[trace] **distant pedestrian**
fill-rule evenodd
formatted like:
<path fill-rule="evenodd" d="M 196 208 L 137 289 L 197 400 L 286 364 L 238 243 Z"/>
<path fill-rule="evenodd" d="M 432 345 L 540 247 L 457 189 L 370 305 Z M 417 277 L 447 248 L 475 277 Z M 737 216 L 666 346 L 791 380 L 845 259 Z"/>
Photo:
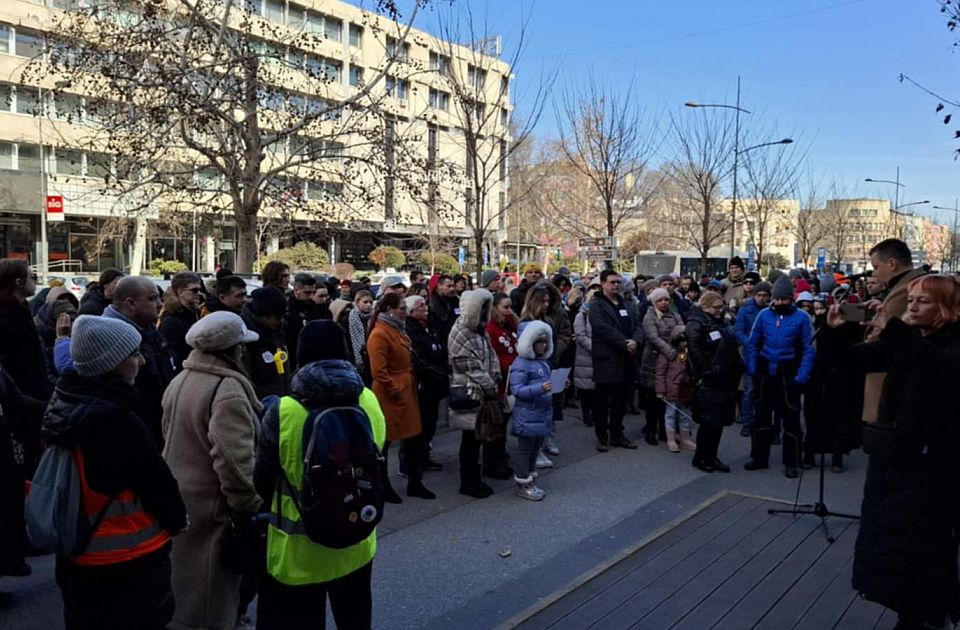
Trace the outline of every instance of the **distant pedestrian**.
<path fill-rule="evenodd" d="M 653 306 L 647 312 L 643 319 L 643 328 L 645 336 L 645 344 L 641 359 L 642 379 L 641 383 L 644 389 L 645 411 L 646 419 L 644 433 L 647 444 L 657 445 L 657 439 L 666 440 L 665 417 L 665 405 L 663 400 L 657 397 L 655 390 L 657 365 L 660 355 L 665 355 L 668 361 L 673 361 L 678 353 L 669 341 L 675 328 L 683 324 L 681 317 L 671 310 L 673 305 L 670 290 L 659 287 L 650 292 L 649 299 Z"/>
<path fill-rule="evenodd" d="M 593 378 L 592 335 L 592 330 L 590 324 L 590 310 L 597 291 L 592 288 L 587 294 L 574 320 L 574 339 L 576 346 L 576 354 L 573 381 L 580 400 L 582 418 L 585 426 L 593 426 L 593 409 L 595 384 Z"/>

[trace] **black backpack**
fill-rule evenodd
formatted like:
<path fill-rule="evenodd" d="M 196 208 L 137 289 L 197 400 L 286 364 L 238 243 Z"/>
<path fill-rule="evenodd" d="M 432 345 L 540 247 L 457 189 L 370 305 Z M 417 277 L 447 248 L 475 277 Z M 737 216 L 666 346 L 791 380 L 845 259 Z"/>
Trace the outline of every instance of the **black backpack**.
<path fill-rule="evenodd" d="M 326 547 L 340 549 L 354 545 L 366 539 L 373 531 L 382 518 L 384 503 L 380 469 L 383 458 L 373 438 L 369 420 L 365 412 L 357 406 L 343 406 L 310 411 L 303 429 L 303 468 L 302 491 L 295 501 L 308 537 L 313 541 Z"/>

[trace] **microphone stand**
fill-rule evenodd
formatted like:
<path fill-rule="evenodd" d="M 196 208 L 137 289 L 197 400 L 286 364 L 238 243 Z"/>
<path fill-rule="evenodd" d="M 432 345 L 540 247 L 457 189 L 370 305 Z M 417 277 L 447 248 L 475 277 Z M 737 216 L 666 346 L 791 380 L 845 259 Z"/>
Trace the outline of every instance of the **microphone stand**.
<path fill-rule="evenodd" d="M 793 515 L 810 514 L 818 517 L 825 534 L 827 542 L 831 544 L 837 539 L 830 533 L 826 520 L 829 516 L 854 520 L 859 520 L 861 516 L 829 511 L 824 499 L 825 475 L 825 453 L 821 452 L 819 470 L 819 494 L 818 501 L 814 504 L 808 504 L 800 505 L 795 503 L 793 509 L 768 509 L 768 514 L 789 514 Z M 798 483 L 798 496 L 799 494 L 799 485 L 802 481 L 802 475 Z"/>

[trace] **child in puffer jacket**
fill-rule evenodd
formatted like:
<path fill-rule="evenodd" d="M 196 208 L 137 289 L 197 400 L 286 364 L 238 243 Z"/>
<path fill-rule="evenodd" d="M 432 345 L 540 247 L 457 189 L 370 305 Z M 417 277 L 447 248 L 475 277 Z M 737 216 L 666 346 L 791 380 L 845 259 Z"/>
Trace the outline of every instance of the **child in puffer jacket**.
<path fill-rule="evenodd" d="M 696 451 L 696 443 L 691 439 L 692 415 L 691 406 L 693 395 L 693 385 L 688 361 L 687 342 L 684 332 L 684 326 L 678 325 L 671 330 L 670 344 L 677 350 L 676 357 L 670 361 L 662 352 L 657 360 L 655 388 L 657 396 L 666 402 L 665 423 L 667 438 L 667 447 L 670 452 L 677 453 L 681 450 Z M 678 424 L 680 441 L 678 446 L 677 437 Z"/>
<path fill-rule="evenodd" d="M 531 321 L 526 323 L 520 335 L 517 350 L 518 356 L 510 368 L 509 391 L 515 398 L 512 420 L 512 433 L 519 438 L 519 456 L 514 479 L 518 487 L 516 493 L 521 498 L 536 501 L 543 500 L 545 492 L 535 485 L 537 457 L 545 438 L 552 429 L 553 408 L 551 378 L 551 371 L 548 360 L 553 351 L 552 331 L 549 325 L 540 321 Z"/>

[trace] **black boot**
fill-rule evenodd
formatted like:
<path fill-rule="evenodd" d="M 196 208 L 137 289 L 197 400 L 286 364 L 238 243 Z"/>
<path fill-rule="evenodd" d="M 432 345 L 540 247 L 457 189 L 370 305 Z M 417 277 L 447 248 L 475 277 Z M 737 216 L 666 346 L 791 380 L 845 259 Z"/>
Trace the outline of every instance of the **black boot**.
<path fill-rule="evenodd" d="M 381 462 L 381 480 L 383 487 L 384 502 L 395 504 L 402 504 L 402 499 L 395 491 L 392 486 L 388 472 L 388 463 L 387 456 L 389 447 L 385 446 L 383 452 L 383 458 Z"/>
<path fill-rule="evenodd" d="M 493 494 L 493 489 L 489 486 L 482 482 L 481 472 L 481 468 L 479 464 L 471 464 L 465 465 L 461 464 L 461 480 L 459 493 L 476 498 L 487 498 Z"/>
<path fill-rule="evenodd" d="M 424 486 L 421 479 L 412 479 L 412 477 L 408 483 L 406 493 L 408 497 L 415 497 L 430 500 L 436 499 L 436 494 L 432 492 Z"/>
<path fill-rule="evenodd" d="M 836 453 L 832 455 L 830 468 L 831 472 L 838 473 L 844 472 L 843 455 L 840 453 Z"/>

